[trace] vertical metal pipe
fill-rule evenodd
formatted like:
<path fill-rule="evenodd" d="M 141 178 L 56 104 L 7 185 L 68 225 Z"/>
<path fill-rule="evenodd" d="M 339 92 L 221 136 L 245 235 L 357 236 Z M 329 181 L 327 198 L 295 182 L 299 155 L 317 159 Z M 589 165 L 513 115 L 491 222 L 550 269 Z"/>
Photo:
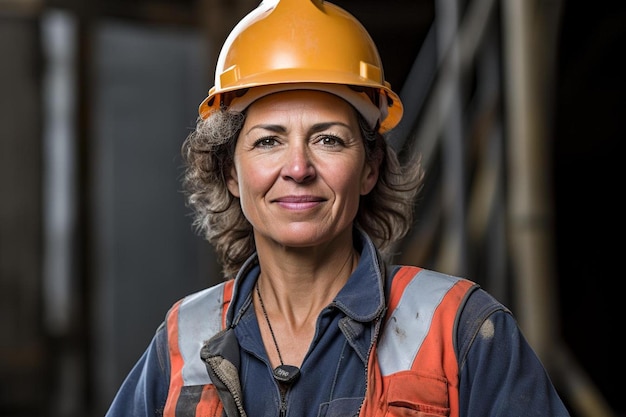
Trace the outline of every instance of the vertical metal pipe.
<path fill-rule="evenodd" d="M 548 106 L 549 98 L 545 96 L 547 88 L 544 79 L 550 79 L 553 72 L 552 52 L 549 48 L 555 40 L 550 31 L 554 31 L 555 21 L 539 19 L 544 15 L 538 6 L 544 4 L 537 0 L 509 0 L 502 2 L 505 34 L 505 62 L 507 70 L 507 91 L 509 162 L 509 229 L 512 252 L 511 256 L 516 274 L 517 315 L 526 336 L 557 381 L 562 384 L 561 391 L 567 395 L 570 403 L 580 416 L 609 417 L 614 415 L 609 406 L 582 369 L 577 364 L 569 352 L 557 339 L 558 330 L 557 301 L 554 282 L 555 272 L 553 262 L 552 214 L 549 202 L 551 178 L 549 166 Z"/>
<path fill-rule="evenodd" d="M 515 279 L 516 303 L 516 314 L 527 337 L 540 356 L 545 358 L 553 341 L 553 323 L 556 318 L 549 304 L 554 297 L 553 287 L 552 242 L 550 231 L 551 215 L 547 202 L 549 178 L 547 157 L 548 141 L 543 116 L 547 110 L 538 96 L 538 84 L 536 69 L 542 67 L 542 57 L 532 48 L 531 33 L 542 29 L 533 25 L 532 16 L 534 0 L 508 0 L 503 3 L 505 36 L 506 100 L 507 117 L 509 196 L 509 230 Z"/>
<path fill-rule="evenodd" d="M 442 154 L 442 208 L 445 217 L 443 233 L 443 242 L 438 261 L 437 269 L 453 274 L 467 275 L 466 248 L 466 222 L 465 215 L 466 211 L 465 180 L 465 144 L 463 138 L 463 122 L 461 104 L 461 72 L 460 68 L 461 54 L 455 38 L 459 29 L 459 5 L 457 0 L 440 0 L 435 2 L 436 11 L 435 20 L 439 50 L 442 51 L 439 60 L 447 59 L 447 69 L 450 73 L 449 82 L 447 93 L 451 95 L 446 101 L 450 104 L 447 110 L 443 104 L 439 116 L 446 119 L 442 124 L 441 150 Z"/>

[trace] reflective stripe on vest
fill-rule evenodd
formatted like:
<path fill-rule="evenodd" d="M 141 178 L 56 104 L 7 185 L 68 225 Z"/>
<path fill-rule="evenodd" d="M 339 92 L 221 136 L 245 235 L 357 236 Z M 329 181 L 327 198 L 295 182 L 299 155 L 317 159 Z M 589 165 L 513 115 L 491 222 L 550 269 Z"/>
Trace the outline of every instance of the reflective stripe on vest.
<path fill-rule="evenodd" d="M 200 352 L 203 342 L 211 337 L 225 327 L 226 311 L 231 300 L 234 280 L 230 280 L 221 284 L 199 292 L 183 299 L 173 306 L 167 316 L 167 325 L 170 362 L 170 385 L 163 417 L 217 416 L 221 415 L 221 403 L 206 370 L 206 366 L 200 357 Z"/>
<path fill-rule="evenodd" d="M 454 347 L 455 337 L 455 324 L 459 310 L 469 291 L 476 284 L 463 279 L 414 267 L 402 267 L 393 279 L 386 321 L 376 347 L 376 353 L 370 356 L 368 368 L 368 384 L 366 397 L 360 412 L 361 417 L 408 415 L 408 411 L 420 414 L 458 417 L 458 363 Z"/>

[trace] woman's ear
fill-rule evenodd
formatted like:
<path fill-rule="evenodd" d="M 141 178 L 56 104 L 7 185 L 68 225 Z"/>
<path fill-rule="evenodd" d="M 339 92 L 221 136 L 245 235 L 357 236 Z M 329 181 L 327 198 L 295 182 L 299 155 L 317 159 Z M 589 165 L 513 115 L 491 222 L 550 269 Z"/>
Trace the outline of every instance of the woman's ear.
<path fill-rule="evenodd" d="M 227 186 L 229 190 L 233 196 L 239 198 L 240 196 L 239 189 L 239 185 L 237 173 L 234 163 L 230 169 L 230 172 L 227 174 L 226 179 Z"/>
<path fill-rule="evenodd" d="M 376 157 L 368 161 L 367 160 L 364 167 L 361 179 L 361 186 L 360 195 L 367 195 L 374 187 L 378 181 L 381 161 L 380 155 Z"/>

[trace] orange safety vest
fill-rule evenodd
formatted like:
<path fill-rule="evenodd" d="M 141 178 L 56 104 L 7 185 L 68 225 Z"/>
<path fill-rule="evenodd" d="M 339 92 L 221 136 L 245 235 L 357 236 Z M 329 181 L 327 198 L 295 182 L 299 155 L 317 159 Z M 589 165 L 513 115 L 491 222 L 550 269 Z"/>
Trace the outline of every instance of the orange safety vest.
<path fill-rule="evenodd" d="M 369 358 L 367 390 L 359 417 L 405 416 L 407 408 L 417 411 L 418 415 L 459 416 L 458 360 L 455 351 L 456 322 L 464 301 L 476 284 L 467 280 L 411 266 L 402 266 L 392 280 L 385 325 Z M 232 297 L 234 283 L 232 279 L 188 297 L 175 304 L 169 312 L 166 320 L 167 326 L 171 372 L 169 391 L 163 417 L 222 417 L 223 406 L 199 353 L 204 342 L 225 327 L 227 310 Z"/>

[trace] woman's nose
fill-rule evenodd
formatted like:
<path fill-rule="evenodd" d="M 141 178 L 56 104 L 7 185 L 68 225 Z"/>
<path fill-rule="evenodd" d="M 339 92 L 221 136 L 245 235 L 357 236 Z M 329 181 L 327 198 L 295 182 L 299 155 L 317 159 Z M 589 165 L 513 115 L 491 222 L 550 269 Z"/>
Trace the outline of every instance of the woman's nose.
<path fill-rule="evenodd" d="M 304 146 L 296 146 L 290 147 L 289 151 L 286 153 L 283 168 L 283 177 L 294 181 L 298 183 L 304 183 L 310 181 L 316 177 L 316 170 L 308 149 Z"/>

